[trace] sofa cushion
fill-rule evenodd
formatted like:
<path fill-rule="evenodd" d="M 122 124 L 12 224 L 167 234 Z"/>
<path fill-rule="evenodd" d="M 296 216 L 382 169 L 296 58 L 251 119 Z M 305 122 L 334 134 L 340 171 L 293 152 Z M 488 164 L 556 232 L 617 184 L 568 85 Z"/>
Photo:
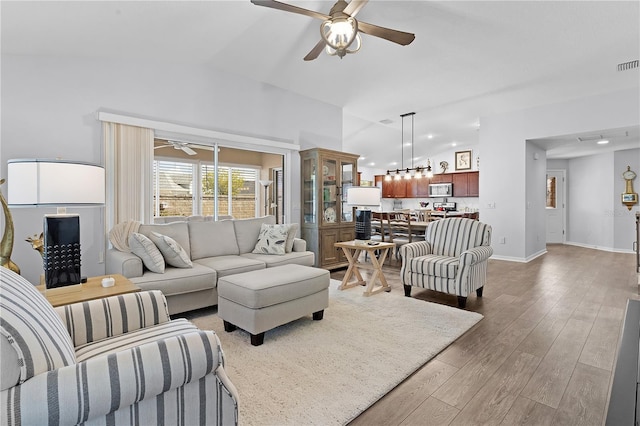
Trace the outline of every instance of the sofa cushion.
<path fill-rule="evenodd" d="M 265 216 L 261 217 L 248 219 L 237 219 L 233 221 L 238 246 L 240 254 L 245 253 L 249 253 L 253 251 L 258 240 L 262 224 L 268 224 L 273 225 L 277 222 L 275 216 Z"/>
<path fill-rule="evenodd" d="M 153 272 L 160 273 L 164 273 L 165 267 L 165 261 L 160 251 L 150 238 L 140 233 L 132 233 L 129 238 L 129 245 L 133 254 L 134 254 L 141 258 L 146 268 Z"/>
<path fill-rule="evenodd" d="M 315 256 L 313 252 L 309 251 L 303 251 L 301 252 L 293 252 L 278 256 L 271 255 L 250 253 L 242 254 L 239 256 L 262 262 L 269 268 L 290 264 L 295 264 L 307 266 L 313 266 L 315 261 Z"/>
<path fill-rule="evenodd" d="M 130 281 L 137 285 L 144 290 L 160 290 L 166 296 L 187 293 L 215 288 L 217 279 L 217 275 L 216 271 L 212 269 L 194 262 L 192 268 L 181 268 L 167 267 L 164 274 L 153 273 L 148 271 L 141 277 L 130 278 Z"/>
<path fill-rule="evenodd" d="M 16 351 L 6 337 L 0 334 L 0 391 L 5 390 L 18 384 L 20 379 L 20 361 Z"/>
<path fill-rule="evenodd" d="M 161 324 L 148 327 L 116 336 L 85 344 L 76 348 L 76 353 L 77 361 L 80 362 L 99 356 L 103 356 L 123 351 L 149 343 L 154 342 L 175 336 L 181 336 L 187 333 L 200 331 L 197 327 L 186 319 L 176 319 Z"/>
<path fill-rule="evenodd" d="M 175 240 L 186 252 L 191 259 L 189 232 L 187 222 L 182 221 L 163 224 L 141 225 L 138 232 L 150 238 L 152 232 L 156 232 L 162 235 L 168 236 Z"/>
<path fill-rule="evenodd" d="M 194 260 L 217 256 L 234 255 L 238 255 L 239 251 L 233 221 L 224 220 L 226 221 L 200 222 L 188 222 L 188 228 L 191 247 L 191 259 Z"/>
<path fill-rule="evenodd" d="M 252 253 L 276 255 L 284 255 L 289 225 L 276 225 L 262 224 L 260 232 L 254 249 Z"/>
<path fill-rule="evenodd" d="M 156 232 L 152 232 L 150 239 L 158 248 L 167 264 L 179 268 L 192 268 L 192 262 L 186 252 L 175 240 L 168 236 L 162 235 Z"/>
<path fill-rule="evenodd" d="M 232 255 L 230 256 L 221 256 L 199 259 L 193 262 L 215 270 L 217 274 L 218 279 L 224 276 L 257 270 L 264 269 L 266 268 L 265 263 L 257 260 L 247 258 L 243 256 Z"/>
<path fill-rule="evenodd" d="M 16 352 L 19 366 L 19 382 L 21 383 L 36 375 L 76 363 L 75 353 L 71 338 L 60 318 L 51 305 L 35 287 L 24 278 L 10 270 L 3 268 L 0 272 L 0 311 L 2 315 L 0 319 L 0 332 L 7 340 Z"/>
<path fill-rule="evenodd" d="M 427 255 L 410 258 L 405 271 L 450 279 L 455 279 L 456 277 L 459 265 L 459 258 L 446 256 L 434 255 Z"/>

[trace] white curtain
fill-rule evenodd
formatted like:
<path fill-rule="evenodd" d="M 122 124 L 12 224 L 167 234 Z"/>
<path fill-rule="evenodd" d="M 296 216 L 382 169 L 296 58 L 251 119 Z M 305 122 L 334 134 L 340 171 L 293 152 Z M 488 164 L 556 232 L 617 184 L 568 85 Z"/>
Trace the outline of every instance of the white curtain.
<path fill-rule="evenodd" d="M 106 214 L 105 223 L 107 231 L 117 224 L 129 220 L 133 220 L 145 223 L 151 223 L 153 215 L 153 186 L 152 182 L 153 168 L 153 151 L 154 131 L 151 129 L 108 122 L 103 122 L 103 132 L 105 152 L 105 162 L 107 186 L 106 201 Z"/>

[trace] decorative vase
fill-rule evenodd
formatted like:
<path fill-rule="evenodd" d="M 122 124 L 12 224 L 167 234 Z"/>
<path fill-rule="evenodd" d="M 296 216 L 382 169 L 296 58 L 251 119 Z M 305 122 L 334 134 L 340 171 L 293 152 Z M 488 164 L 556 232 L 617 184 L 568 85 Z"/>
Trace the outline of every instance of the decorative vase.
<path fill-rule="evenodd" d="M 5 227 L 3 236 L 0 242 L 0 266 L 5 267 L 19 274 L 20 274 L 20 268 L 10 259 L 12 252 L 14 240 L 14 227 L 11 214 L 8 207 L 5 198 L 0 191 L 0 200 L 5 217 Z M 0 186 L 4 183 L 6 179 L 0 179 Z"/>

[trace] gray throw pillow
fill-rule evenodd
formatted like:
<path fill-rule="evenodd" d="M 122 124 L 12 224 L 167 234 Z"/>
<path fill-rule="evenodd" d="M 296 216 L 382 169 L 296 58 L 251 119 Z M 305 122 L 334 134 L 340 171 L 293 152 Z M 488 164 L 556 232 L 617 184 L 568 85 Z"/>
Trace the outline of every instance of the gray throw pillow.
<path fill-rule="evenodd" d="M 168 236 L 163 235 L 153 231 L 150 236 L 151 241 L 156 245 L 164 258 L 166 264 L 179 268 L 192 268 L 193 266 L 192 262 L 186 252 L 175 240 Z"/>
<path fill-rule="evenodd" d="M 129 245 L 133 253 L 142 259 L 143 263 L 150 271 L 158 273 L 164 273 L 165 269 L 165 262 L 162 255 L 154 243 L 149 238 L 142 234 L 133 232 L 129 238 Z"/>

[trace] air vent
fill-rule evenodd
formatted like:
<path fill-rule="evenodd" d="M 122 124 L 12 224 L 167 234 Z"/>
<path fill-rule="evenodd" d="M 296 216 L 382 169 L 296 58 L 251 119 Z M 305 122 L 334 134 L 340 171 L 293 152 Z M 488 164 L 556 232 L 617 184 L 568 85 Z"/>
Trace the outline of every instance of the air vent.
<path fill-rule="evenodd" d="M 611 139 L 625 137 L 629 136 L 627 131 L 623 131 L 621 132 L 612 132 L 604 134 L 586 135 L 578 137 L 577 136 L 577 140 L 581 142 L 592 141 L 596 141 L 606 139 Z"/>
<path fill-rule="evenodd" d="M 624 71 L 634 69 L 639 67 L 639 60 L 635 60 L 633 61 L 632 61 L 621 63 L 617 65 L 617 71 Z"/>

